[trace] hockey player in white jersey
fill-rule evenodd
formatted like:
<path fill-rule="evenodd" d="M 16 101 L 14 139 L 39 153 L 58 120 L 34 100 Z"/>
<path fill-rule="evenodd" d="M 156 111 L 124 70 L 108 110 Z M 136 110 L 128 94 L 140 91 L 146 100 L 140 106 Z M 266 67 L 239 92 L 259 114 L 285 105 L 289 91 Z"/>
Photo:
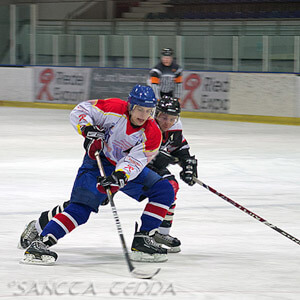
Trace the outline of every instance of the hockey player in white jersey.
<path fill-rule="evenodd" d="M 163 138 L 159 153 L 147 166 L 151 169 L 156 172 L 164 178 L 169 180 L 173 187 L 175 195 L 174 200 L 164 219 L 154 237 L 155 241 L 164 246 L 167 246 L 169 252 L 175 253 L 180 251 L 181 242 L 177 238 L 170 235 L 170 230 L 173 222 L 174 212 L 176 205 L 176 195 L 179 189 L 179 185 L 174 175 L 171 174 L 167 168 L 168 164 L 179 163 L 183 168 L 180 176 L 183 181 L 190 185 L 194 185 L 193 177 L 197 177 L 197 161 L 194 156 L 191 156 L 189 152 L 189 146 L 182 132 L 182 124 L 179 118 L 181 109 L 178 99 L 167 96 L 163 96 L 156 106 L 156 111 L 155 118 L 163 134 Z M 29 223 L 20 238 L 20 246 L 25 249 L 29 246 L 31 242 L 37 238 L 39 233 L 41 233 L 50 220 L 57 214 L 62 212 L 71 202 L 67 201 L 61 205 L 57 205 L 51 210 L 43 212 L 37 221 L 33 221 Z"/>
<path fill-rule="evenodd" d="M 56 214 L 43 230 L 37 239 L 33 241 L 25 251 L 23 263 L 49 264 L 57 259 L 57 253 L 48 249 L 68 233 L 88 221 L 91 212 L 98 212 L 99 207 L 106 197 L 105 187 L 110 186 L 113 192 L 119 190 L 138 201 L 149 198 L 141 217 L 141 228 L 135 233 L 132 245 L 132 259 L 140 261 L 150 261 L 154 262 L 167 260 L 167 250 L 161 247 L 154 239 L 155 232 L 159 227 L 174 199 L 174 190 L 170 182 L 148 168 L 146 166 L 158 152 L 162 140 L 161 131 L 152 117 L 153 112 L 157 101 L 153 91 L 149 86 L 136 85 L 129 95 L 127 102 L 117 98 L 113 98 L 102 100 L 94 100 L 83 102 L 76 106 L 70 115 L 71 122 L 75 129 L 85 138 L 84 143 L 86 154 L 76 177 L 70 199 L 70 204 L 60 213 Z M 101 150 L 101 158 L 107 177 L 101 177 L 94 155 L 97 150 Z"/>

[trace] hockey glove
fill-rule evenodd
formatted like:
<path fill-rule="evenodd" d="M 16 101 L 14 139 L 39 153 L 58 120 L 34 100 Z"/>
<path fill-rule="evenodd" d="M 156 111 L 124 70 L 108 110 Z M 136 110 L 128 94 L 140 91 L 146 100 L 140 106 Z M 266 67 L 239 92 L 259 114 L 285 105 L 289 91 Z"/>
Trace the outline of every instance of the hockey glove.
<path fill-rule="evenodd" d="M 121 171 L 115 171 L 109 176 L 105 177 L 99 176 L 98 178 L 97 189 L 101 192 L 103 193 L 104 192 L 106 188 L 110 187 L 111 188 L 111 192 L 114 193 L 118 191 L 118 189 L 122 188 L 127 184 L 128 180 L 127 176 L 126 176 L 125 172 Z"/>
<path fill-rule="evenodd" d="M 161 150 L 160 150 L 158 154 L 155 157 L 151 163 L 155 168 L 160 169 L 166 168 L 169 164 L 174 164 L 178 161 L 176 161 L 177 158 L 170 155 L 167 151 Z"/>
<path fill-rule="evenodd" d="M 182 170 L 180 173 L 180 178 L 186 183 L 191 186 L 195 184 L 195 182 L 192 177 L 196 177 L 197 179 L 197 159 L 195 159 L 195 156 L 191 156 L 191 157 L 187 159 L 181 164 L 183 169 Z"/>
<path fill-rule="evenodd" d="M 103 141 L 105 137 L 105 134 L 103 128 L 102 130 L 99 126 L 93 125 L 95 126 L 87 126 L 82 129 L 82 134 L 85 138 L 84 145 L 84 147 L 88 155 L 91 159 L 95 160 L 95 153 L 98 149 L 100 151 L 103 147 L 104 143 Z"/>

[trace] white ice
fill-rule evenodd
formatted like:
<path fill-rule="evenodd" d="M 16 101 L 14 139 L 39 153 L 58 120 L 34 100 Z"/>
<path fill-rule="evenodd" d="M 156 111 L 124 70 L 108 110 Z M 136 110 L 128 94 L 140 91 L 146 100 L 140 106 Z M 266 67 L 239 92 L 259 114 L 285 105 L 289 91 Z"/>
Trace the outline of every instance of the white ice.
<path fill-rule="evenodd" d="M 34 266 L 18 264 L 24 252 L 16 248 L 20 234 L 26 223 L 39 217 L 39 213 L 69 199 L 73 182 L 84 153 L 81 138 L 69 124 L 69 110 L 60 110 L 1 107 L 0 156 L 0 299 L 222 299 L 280 299 L 300 299 L 300 246 L 199 185 L 188 187 L 181 179 L 172 234 L 182 241 L 182 253 L 170 254 L 168 262 L 157 264 L 134 263 L 140 268 L 150 270 L 160 267 L 161 271 L 152 281 L 133 279 L 128 272 L 110 206 L 102 207 L 100 214 L 93 214 L 88 223 L 75 230 L 64 238 L 53 249 L 60 255 L 55 266 Z M 191 146 L 191 153 L 197 156 L 199 179 L 293 236 L 300 239 L 300 127 L 277 125 L 190 119 L 183 119 L 185 135 Z M 145 202 L 139 203 L 120 193 L 115 199 L 128 249 L 131 245 L 135 221 L 139 221 Z M 178 178 L 179 167 L 172 167 Z"/>

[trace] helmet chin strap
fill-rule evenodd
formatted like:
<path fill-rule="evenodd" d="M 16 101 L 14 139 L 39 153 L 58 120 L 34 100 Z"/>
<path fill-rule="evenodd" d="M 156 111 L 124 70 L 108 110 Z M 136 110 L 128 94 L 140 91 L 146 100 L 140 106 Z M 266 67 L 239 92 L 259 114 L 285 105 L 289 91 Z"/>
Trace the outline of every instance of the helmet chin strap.
<path fill-rule="evenodd" d="M 130 114 L 132 110 L 133 111 L 135 109 L 136 105 L 134 104 L 129 104 L 129 112 Z"/>

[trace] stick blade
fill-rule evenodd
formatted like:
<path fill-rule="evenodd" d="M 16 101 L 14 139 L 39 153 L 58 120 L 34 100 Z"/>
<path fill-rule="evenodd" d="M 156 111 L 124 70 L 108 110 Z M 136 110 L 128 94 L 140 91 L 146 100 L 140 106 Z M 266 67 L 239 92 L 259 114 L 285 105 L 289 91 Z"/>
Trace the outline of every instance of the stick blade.
<path fill-rule="evenodd" d="M 160 272 L 161 269 L 159 268 L 154 271 L 150 272 L 149 270 L 148 272 L 146 271 L 134 268 L 131 272 L 132 276 L 136 278 L 143 279 L 151 279 Z"/>

